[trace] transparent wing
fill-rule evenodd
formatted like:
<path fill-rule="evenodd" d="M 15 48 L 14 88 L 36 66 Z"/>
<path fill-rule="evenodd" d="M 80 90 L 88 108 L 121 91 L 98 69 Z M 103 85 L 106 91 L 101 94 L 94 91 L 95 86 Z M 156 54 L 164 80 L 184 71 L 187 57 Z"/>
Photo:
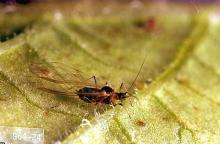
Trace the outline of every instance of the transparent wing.
<path fill-rule="evenodd" d="M 77 88 L 78 89 L 82 88 L 86 86 L 90 87 L 94 87 L 96 86 L 94 81 L 92 78 L 88 79 L 89 78 L 84 78 L 82 72 L 73 67 L 66 65 L 62 63 L 56 62 L 50 62 L 46 63 L 34 63 L 30 64 L 29 68 L 30 72 L 36 76 L 44 81 L 46 81 L 52 83 L 53 86 L 51 88 L 51 83 L 49 88 L 47 88 L 47 86 L 42 87 L 44 88 L 37 87 L 37 88 L 50 93 L 55 93 L 63 95 L 73 95 L 73 94 Z"/>
<path fill-rule="evenodd" d="M 77 96 L 77 94 L 72 92 L 62 91 L 52 89 L 43 87 L 39 87 L 38 89 L 48 93 L 59 95 L 68 96 L 72 97 L 70 96 Z"/>

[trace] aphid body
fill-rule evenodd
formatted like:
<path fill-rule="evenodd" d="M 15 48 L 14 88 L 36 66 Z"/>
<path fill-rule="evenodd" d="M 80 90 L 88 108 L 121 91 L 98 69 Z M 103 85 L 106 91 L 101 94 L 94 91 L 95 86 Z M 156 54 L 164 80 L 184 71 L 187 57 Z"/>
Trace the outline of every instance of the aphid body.
<path fill-rule="evenodd" d="M 116 105 L 119 104 L 121 105 L 121 100 L 127 98 L 125 97 L 129 97 L 128 96 L 127 92 L 115 92 L 114 89 L 108 86 L 105 86 L 100 89 L 98 88 L 86 87 L 79 89 L 76 93 L 79 97 L 82 100 L 89 103 L 100 103 Z"/>

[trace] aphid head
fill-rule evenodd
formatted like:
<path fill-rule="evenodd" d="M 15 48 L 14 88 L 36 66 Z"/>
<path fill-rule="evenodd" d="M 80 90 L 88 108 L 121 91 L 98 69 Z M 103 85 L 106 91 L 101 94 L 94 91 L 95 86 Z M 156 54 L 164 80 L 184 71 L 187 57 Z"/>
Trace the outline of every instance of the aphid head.
<path fill-rule="evenodd" d="M 128 97 L 129 97 L 128 92 L 123 92 L 125 93 L 117 93 L 118 99 L 124 99 Z"/>

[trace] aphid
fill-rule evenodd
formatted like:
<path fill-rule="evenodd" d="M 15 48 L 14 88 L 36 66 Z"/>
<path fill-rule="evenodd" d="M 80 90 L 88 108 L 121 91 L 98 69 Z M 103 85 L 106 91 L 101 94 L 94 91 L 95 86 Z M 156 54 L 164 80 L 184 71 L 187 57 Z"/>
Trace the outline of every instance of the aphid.
<path fill-rule="evenodd" d="M 101 87 L 98 86 L 97 81 L 95 76 L 92 77 L 86 80 L 80 80 L 79 76 L 80 78 L 81 76 L 79 71 L 75 69 L 72 69 L 72 76 L 76 78 L 77 79 L 71 80 L 66 80 L 59 75 L 59 73 L 54 70 L 53 67 L 46 66 L 45 64 L 32 64 L 30 67 L 30 71 L 34 74 L 38 76 L 40 78 L 54 83 L 67 85 L 75 88 L 79 88 L 74 91 L 66 90 L 59 90 L 43 87 L 38 87 L 38 90 L 39 89 L 46 92 L 58 95 L 71 96 L 77 96 L 82 100 L 88 103 L 92 103 L 96 104 L 100 103 L 105 104 L 110 104 L 114 106 L 117 105 L 122 105 L 122 100 L 128 97 L 129 97 L 128 91 L 124 92 L 121 92 L 121 89 L 125 86 L 122 82 L 119 89 L 119 91 L 116 91 L 106 83 L 106 85 Z M 140 73 L 145 61 L 145 58 L 143 62 L 144 63 L 142 63 L 138 73 L 135 78 L 129 89 L 129 90 L 132 88 Z M 96 87 L 92 86 L 91 87 L 88 83 L 84 83 L 90 79 L 93 79 Z"/>

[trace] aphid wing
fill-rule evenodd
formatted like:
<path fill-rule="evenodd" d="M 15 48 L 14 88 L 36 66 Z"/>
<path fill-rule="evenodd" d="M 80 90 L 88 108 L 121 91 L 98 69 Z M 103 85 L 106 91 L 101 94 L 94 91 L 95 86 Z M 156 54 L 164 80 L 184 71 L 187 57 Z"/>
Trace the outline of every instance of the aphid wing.
<path fill-rule="evenodd" d="M 38 82 L 36 83 L 36 87 L 42 90 L 40 87 L 50 87 L 48 88 L 47 88 L 48 92 L 52 93 L 52 90 L 57 91 L 59 91 L 69 93 L 75 92 L 77 90 L 86 86 L 91 87 L 95 87 L 95 84 L 93 80 L 91 79 L 84 79 L 80 71 L 76 69 L 72 68 L 68 68 L 68 66 L 64 65 L 62 65 L 62 63 L 55 62 L 52 62 L 48 63 L 34 63 L 29 66 L 29 69 L 31 72 L 33 74 L 39 78 L 40 78 Z M 45 81 L 47 82 L 46 86 L 44 83 L 42 86 L 43 81 Z M 44 92 L 46 89 L 43 90 Z"/>
<path fill-rule="evenodd" d="M 41 87 L 50 87 L 51 91 L 48 90 L 48 92 L 52 92 L 52 89 L 56 89 L 58 91 L 64 91 L 66 92 L 70 90 L 68 89 L 72 89 L 73 90 L 78 88 L 76 84 L 75 86 L 74 83 L 77 84 L 78 81 L 79 83 L 79 79 L 76 76 L 76 75 L 70 80 L 65 79 L 65 75 L 69 75 L 65 73 L 61 74 L 58 71 L 59 67 L 54 67 L 57 65 L 52 65 L 55 63 L 34 63 L 29 66 L 29 68 L 30 72 L 39 78 L 41 78 L 35 84 L 36 87 L 42 90 Z M 47 82 L 45 86 L 43 86 L 45 82 L 42 82 L 44 81 L 48 81 Z M 45 88 L 44 91 L 46 90 Z M 44 80 L 42 81 L 40 80 Z M 73 72 L 74 74 L 74 71 Z"/>
<path fill-rule="evenodd" d="M 58 95 L 69 96 L 76 96 L 78 95 L 73 92 L 68 92 L 56 90 L 48 88 L 43 87 L 39 87 L 38 89 L 45 92 Z"/>
<path fill-rule="evenodd" d="M 57 67 L 53 65 L 50 65 L 54 63 L 34 63 L 29 66 L 29 70 L 34 74 L 40 78 L 44 79 L 51 82 L 58 83 L 62 83 L 60 84 L 66 83 L 70 83 L 71 81 L 71 80 L 70 80 L 65 79 L 64 76 L 69 76 L 71 75 L 74 80 L 72 80 L 73 81 L 80 81 L 80 76 L 78 76 L 76 72 L 75 74 L 73 70 L 72 72 L 65 71 L 65 73 L 63 73 L 64 71 L 58 67 Z"/>
<path fill-rule="evenodd" d="M 83 74 L 83 72 L 70 65 L 65 64 L 60 62 L 47 62 L 54 68 L 55 68 L 58 73 L 65 76 L 66 77 L 70 78 L 70 80 L 74 80 L 81 81 L 84 79 Z"/>
<path fill-rule="evenodd" d="M 85 79 L 82 75 L 82 72 L 72 67 L 69 67 L 61 63 L 55 62 L 51 62 L 47 63 L 34 63 L 29 66 L 29 71 L 38 77 L 47 81 L 59 84 L 72 85 L 72 86 L 81 87 L 86 85 L 90 86 L 95 85 L 91 82 L 93 81 L 85 81 Z"/>

